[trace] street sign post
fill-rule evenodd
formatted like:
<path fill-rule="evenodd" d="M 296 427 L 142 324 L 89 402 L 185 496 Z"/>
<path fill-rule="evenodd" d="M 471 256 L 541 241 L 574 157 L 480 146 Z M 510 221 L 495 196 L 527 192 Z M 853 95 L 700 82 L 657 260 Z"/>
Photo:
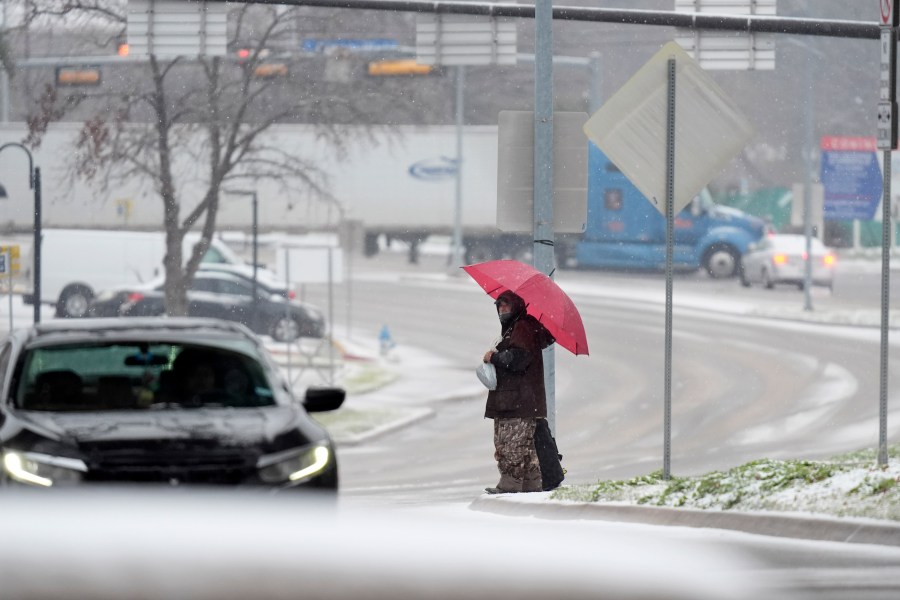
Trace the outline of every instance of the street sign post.
<path fill-rule="evenodd" d="M 671 401 L 672 355 L 674 216 L 692 200 L 721 168 L 738 153 L 753 133 L 748 120 L 712 79 L 676 42 L 670 42 L 664 46 L 610 99 L 584 125 L 584 132 L 666 218 L 666 266 L 663 479 L 670 480 Z"/>
<path fill-rule="evenodd" d="M 19 265 L 20 249 L 18 245 L 11 245 L 9 246 L 0 246 L 0 274 L 8 276 L 7 283 L 8 283 L 9 319 L 9 331 L 11 332 L 13 328 L 13 275 L 19 271 Z"/>
<path fill-rule="evenodd" d="M 897 28 L 900 23 L 900 0 L 879 0 L 881 23 L 881 92 L 877 113 L 877 148 L 883 151 L 882 220 L 882 271 L 880 369 L 879 428 L 878 464 L 885 467 L 888 463 L 887 446 L 887 411 L 888 361 L 889 304 L 891 233 L 891 152 L 897 145 L 896 51 Z"/>

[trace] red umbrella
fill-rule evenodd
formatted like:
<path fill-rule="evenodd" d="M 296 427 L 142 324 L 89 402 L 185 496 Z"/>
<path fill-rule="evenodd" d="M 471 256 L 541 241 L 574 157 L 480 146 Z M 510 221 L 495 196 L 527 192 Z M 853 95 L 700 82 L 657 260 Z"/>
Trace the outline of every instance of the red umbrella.
<path fill-rule="evenodd" d="M 494 299 L 505 291 L 511 291 L 523 299 L 527 306 L 527 313 L 536 318 L 555 338 L 558 344 L 576 355 L 588 353 L 588 346 L 581 316 L 572 301 L 551 278 L 529 265 L 513 260 L 495 260 L 461 267 Z"/>

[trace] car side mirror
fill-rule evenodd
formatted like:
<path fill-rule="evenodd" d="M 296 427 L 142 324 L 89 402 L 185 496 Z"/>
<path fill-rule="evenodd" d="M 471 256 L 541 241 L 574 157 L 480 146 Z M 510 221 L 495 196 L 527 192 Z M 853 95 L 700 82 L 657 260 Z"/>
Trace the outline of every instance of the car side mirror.
<path fill-rule="evenodd" d="M 303 405 L 307 412 L 324 412 L 336 410 L 342 406 L 346 396 L 346 391 L 341 388 L 308 388 L 303 401 Z"/>

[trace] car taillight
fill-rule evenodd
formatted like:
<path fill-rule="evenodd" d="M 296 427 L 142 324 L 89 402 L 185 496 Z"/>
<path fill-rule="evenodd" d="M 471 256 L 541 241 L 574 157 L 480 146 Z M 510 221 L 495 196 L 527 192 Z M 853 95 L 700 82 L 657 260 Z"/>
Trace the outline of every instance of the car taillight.
<path fill-rule="evenodd" d="M 774 264 L 783 264 L 787 263 L 787 256 L 783 254 L 775 254 L 772 259 Z"/>
<path fill-rule="evenodd" d="M 828 254 L 823 257 L 823 262 L 825 266 L 830 267 L 834 266 L 836 261 L 836 257 L 832 254 Z"/>
<path fill-rule="evenodd" d="M 144 298 L 143 294 L 138 292 L 134 292 L 129 294 L 126 300 L 127 303 L 132 304 L 138 302 Z"/>
<path fill-rule="evenodd" d="M 287 294 L 287 298 L 290 300 L 294 300 L 296 298 L 296 294 L 294 290 L 288 290 Z"/>

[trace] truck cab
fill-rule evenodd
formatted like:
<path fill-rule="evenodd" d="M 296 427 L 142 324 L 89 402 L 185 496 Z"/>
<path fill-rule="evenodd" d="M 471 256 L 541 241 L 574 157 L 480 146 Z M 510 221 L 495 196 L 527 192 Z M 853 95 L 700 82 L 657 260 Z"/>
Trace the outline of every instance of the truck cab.
<path fill-rule="evenodd" d="M 587 225 L 582 239 L 575 244 L 574 266 L 648 270 L 664 270 L 666 257 L 666 220 L 660 212 L 597 147 L 591 144 L 589 152 L 588 205 Z M 764 221 L 732 208 L 715 205 L 705 188 L 687 207 L 676 215 L 674 221 L 675 243 L 673 255 L 674 267 L 680 270 L 695 270 L 702 267 L 714 278 L 732 277 L 739 273 L 741 257 L 750 244 L 758 240 L 764 233 Z"/>

